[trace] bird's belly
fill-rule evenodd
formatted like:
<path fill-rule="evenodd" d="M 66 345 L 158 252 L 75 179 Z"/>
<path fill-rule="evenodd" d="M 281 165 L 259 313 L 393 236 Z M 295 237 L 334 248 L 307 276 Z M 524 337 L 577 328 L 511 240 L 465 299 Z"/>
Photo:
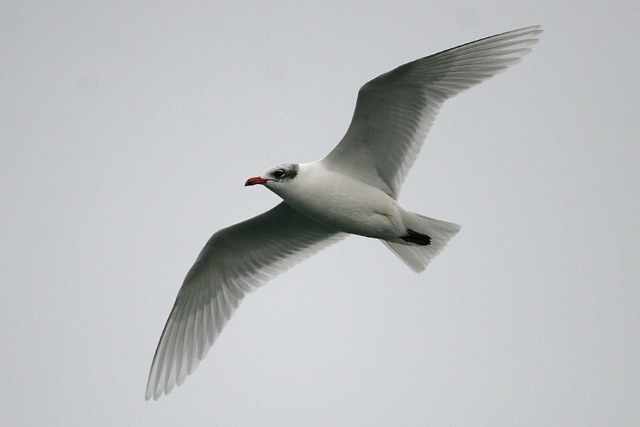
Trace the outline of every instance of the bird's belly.
<path fill-rule="evenodd" d="M 394 238 L 405 233 L 396 201 L 377 188 L 357 184 L 345 187 L 343 182 L 341 187 L 331 186 L 315 187 L 299 197 L 287 198 L 285 200 L 303 214 L 328 227 L 341 231 L 373 238 L 386 239 Z"/>

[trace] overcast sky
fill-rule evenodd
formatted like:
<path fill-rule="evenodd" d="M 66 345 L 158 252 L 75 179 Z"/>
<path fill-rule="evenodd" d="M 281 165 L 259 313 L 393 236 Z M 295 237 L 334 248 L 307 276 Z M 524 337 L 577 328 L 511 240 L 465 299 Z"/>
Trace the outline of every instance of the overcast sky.
<path fill-rule="evenodd" d="M 5 426 L 171 426 L 347 426 L 640 426 L 640 97 L 638 1 L 581 2 L 537 1 L 404 1 L 322 2 L 121 2 L 2 2 L 0 8 L 0 358 L 0 418 Z M 316 255 L 247 297 L 195 374 L 159 401 L 144 401 L 144 390 L 154 350 L 183 278 L 209 236 L 218 229 L 260 213 L 279 201 L 265 188 L 243 188 L 244 181 L 277 163 L 315 161 L 331 151 L 348 126 L 359 87 L 369 79 L 411 60 L 490 35 L 534 24 L 543 25 L 541 40 L 520 64 L 445 104 L 401 193 L 400 202 L 409 210 L 462 225 L 461 231 L 423 273 L 417 276 L 377 241 L 354 236 Z"/>

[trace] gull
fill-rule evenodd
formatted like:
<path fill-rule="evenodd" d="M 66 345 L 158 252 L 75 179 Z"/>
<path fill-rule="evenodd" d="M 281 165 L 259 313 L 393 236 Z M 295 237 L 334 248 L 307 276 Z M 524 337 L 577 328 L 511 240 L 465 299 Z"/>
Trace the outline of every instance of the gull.
<path fill-rule="evenodd" d="M 407 63 L 368 82 L 359 89 L 354 115 L 345 135 L 336 147 L 323 159 L 309 163 L 293 163 L 274 166 L 261 175 L 247 180 L 244 186 L 263 185 L 284 200 L 269 211 L 216 232 L 206 244 L 186 276 L 164 328 L 153 359 L 146 390 L 146 399 L 157 399 L 183 383 L 186 377 L 194 372 L 245 295 L 306 258 L 352 234 L 379 239 L 413 271 L 420 273 L 460 229 L 459 225 L 435 219 L 405 210 L 397 201 L 402 183 L 414 163 L 426 136 L 442 104 L 448 99 L 517 63 L 537 41 L 536 36 L 542 32 L 539 26 L 532 26 L 481 39 Z"/>

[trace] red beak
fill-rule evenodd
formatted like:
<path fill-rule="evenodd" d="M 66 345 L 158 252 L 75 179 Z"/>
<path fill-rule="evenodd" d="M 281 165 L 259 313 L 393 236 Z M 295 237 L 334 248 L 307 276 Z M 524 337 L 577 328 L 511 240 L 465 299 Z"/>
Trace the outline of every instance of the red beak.
<path fill-rule="evenodd" d="M 258 184 L 263 184 L 270 180 L 259 177 L 251 177 L 253 178 L 250 178 L 245 182 L 245 186 L 250 186 Z"/>

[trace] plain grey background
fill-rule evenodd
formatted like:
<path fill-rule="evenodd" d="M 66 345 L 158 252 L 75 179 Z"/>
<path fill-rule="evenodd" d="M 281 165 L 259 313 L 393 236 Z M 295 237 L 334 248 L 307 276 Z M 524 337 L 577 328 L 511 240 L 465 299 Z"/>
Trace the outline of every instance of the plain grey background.
<path fill-rule="evenodd" d="M 0 418 L 5 426 L 167 425 L 218 426 L 340 425 L 485 426 L 640 426 L 640 244 L 639 5 L 636 1 L 581 2 L 537 1 L 400 1 L 334 2 L 312 2 L 2 1 L 0 8 L 0 195 L 1 199 L 0 272 Z M 218 229 L 259 213 L 278 203 L 277 196 L 262 188 L 243 188 L 244 181 L 277 163 L 313 161 L 327 154 L 348 127 L 359 87 L 369 79 L 411 60 L 490 35 L 537 23 L 545 30 L 531 54 L 515 67 L 446 103 L 399 197 L 406 209 L 463 225 L 461 231 L 422 275 L 414 274 L 378 242 L 354 236 L 305 262 L 247 297 L 195 375 L 157 403 L 144 401 L 144 389 L 155 346 L 183 278 L 209 236 Z"/>

